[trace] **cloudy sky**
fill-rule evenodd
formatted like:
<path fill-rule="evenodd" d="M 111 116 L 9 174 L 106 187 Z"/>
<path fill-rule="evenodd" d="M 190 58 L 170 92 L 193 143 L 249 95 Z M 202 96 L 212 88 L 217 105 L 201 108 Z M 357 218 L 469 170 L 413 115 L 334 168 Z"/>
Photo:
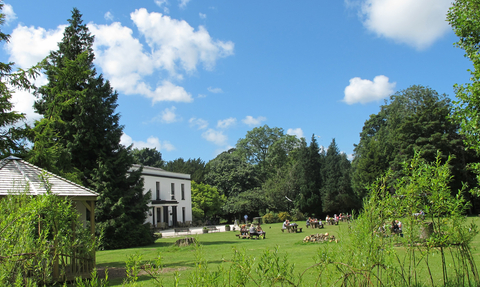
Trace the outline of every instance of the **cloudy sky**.
<path fill-rule="evenodd" d="M 57 47 L 73 8 L 77 6 L 95 39 L 96 67 L 119 93 L 118 108 L 124 128 L 123 144 L 160 149 L 165 160 L 197 158 L 208 161 L 221 152 L 230 148 L 252 128 L 264 125 L 283 128 L 287 133 L 309 140 L 314 133 L 320 145 L 327 146 L 335 138 L 340 150 L 350 155 L 359 139 L 359 133 L 370 114 L 376 114 L 385 97 L 413 85 L 425 85 L 454 98 L 453 84 L 468 82 L 470 64 L 463 56 L 463 52 L 452 44 L 457 40 L 444 18 L 451 0 L 320 0 L 298 1 L 150 0 L 135 1 L 115 0 L 90 1 L 39 0 L 5 1 L 6 24 L 0 29 L 11 36 L 10 43 L 3 45 L 0 61 L 14 61 L 18 67 L 29 68 Z M 15 98 L 16 109 L 27 114 L 30 122 L 39 118 L 32 110 L 33 96 L 17 91 Z M 41 76 L 36 84 L 45 84 L 45 79 Z"/>

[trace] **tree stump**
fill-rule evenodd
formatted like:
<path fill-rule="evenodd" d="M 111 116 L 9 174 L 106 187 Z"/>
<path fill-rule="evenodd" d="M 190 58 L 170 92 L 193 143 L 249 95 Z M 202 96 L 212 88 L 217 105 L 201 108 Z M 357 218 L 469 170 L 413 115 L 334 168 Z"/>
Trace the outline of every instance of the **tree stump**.
<path fill-rule="evenodd" d="M 420 229 L 420 239 L 426 240 L 428 238 L 432 235 L 434 230 L 433 227 L 433 222 L 425 222 L 421 228 Z"/>
<path fill-rule="evenodd" d="M 191 237 L 184 237 L 186 238 L 178 239 L 175 243 L 175 245 L 181 247 L 187 246 L 193 244 L 197 244 L 197 240 L 195 238 Z"/>

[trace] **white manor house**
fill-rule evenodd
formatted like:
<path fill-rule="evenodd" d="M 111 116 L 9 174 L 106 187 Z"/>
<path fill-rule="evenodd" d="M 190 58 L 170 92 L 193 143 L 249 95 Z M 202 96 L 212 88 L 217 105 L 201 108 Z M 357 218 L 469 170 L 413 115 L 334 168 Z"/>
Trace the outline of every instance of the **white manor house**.
<path fill-rule="evenodd" d="M 191 178 L 189 174 L 185 174 L 166 171 L 160 168 L 143 166 L 142 177 L 144 180 L 144 193 L 151 191 L 151 196 L 150 209 L 147 215 L 146 222 L 151 223 L 154 228 L 166 228 L 170 227 L 190 225 L 192 220 Z M 133 165 L 132 168 L 136 170 L 140 168 L 140 165 Z"/>

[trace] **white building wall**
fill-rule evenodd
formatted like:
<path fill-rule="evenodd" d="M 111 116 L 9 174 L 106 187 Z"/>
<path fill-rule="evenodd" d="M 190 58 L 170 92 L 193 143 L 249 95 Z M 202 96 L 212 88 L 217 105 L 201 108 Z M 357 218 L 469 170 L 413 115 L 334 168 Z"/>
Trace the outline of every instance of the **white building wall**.
<path fill-rule="evenodd" d="M 159 168 L 145 167 L 143 169 L 142 176 L 144 180 L 144 193 L 151 191 L 151 200 L 154 202 L 160 200 L 170 202 L 174 201 L 178 203 L 149 204 L 152 207 L 147 215 L 146 222 L 153 223 L 158 222 L 156 209 L 161 207 L 160 216 L 160 222 L 164 222 L 164 213 L 163 208 L 168 207 L 168 225 L 173 226 L 173 216 L 171 214 L 173 209 L 172 206 L 177 206 L 177 221 L 183 222 L 192 221 L 192 209 L 191 186 L 190 175 L 165 171 Z M 160 198 L 157 198 L 157 182 L 159 182 L 160 190 Z M 172 199 L 171 189 L 172 187 L 172 182 L 174 186 L 174 199 Z M 181 187 L 183 183 L 184 187 L 184 198 L 182 198 L 182 191 Z M 183 218 L 182 208 L 185 208 L 185 218 Z"/>

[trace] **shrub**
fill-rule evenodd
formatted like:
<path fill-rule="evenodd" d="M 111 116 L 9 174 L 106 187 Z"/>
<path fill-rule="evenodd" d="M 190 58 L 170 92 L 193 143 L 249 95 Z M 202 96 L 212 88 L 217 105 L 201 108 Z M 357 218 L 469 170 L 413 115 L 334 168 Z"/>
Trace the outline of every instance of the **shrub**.
<path fill-rule="evenodd" d="M 263 218 L 263 223 L 274 223 L 278 222 L 278 215 L 277 215 L 272 212 L 270 212 L 268 213 L 264 215 L 263 214 L 262 220 Z"/>
<path fill-rule="evenodd" d="M 279 217 L 280 221 L 285 221 L 286 219 L 291 220 L 291 215 L 287 212 L 281 212 L 278 215 L 278 219 Z"/>
<path fill-rule="evenodd" d="M 304 221 L 306 218 L 304 214 L 297 209 L 294 209 L 292 213 L 293 213 L 292 218 L 295 221 Z"/>

